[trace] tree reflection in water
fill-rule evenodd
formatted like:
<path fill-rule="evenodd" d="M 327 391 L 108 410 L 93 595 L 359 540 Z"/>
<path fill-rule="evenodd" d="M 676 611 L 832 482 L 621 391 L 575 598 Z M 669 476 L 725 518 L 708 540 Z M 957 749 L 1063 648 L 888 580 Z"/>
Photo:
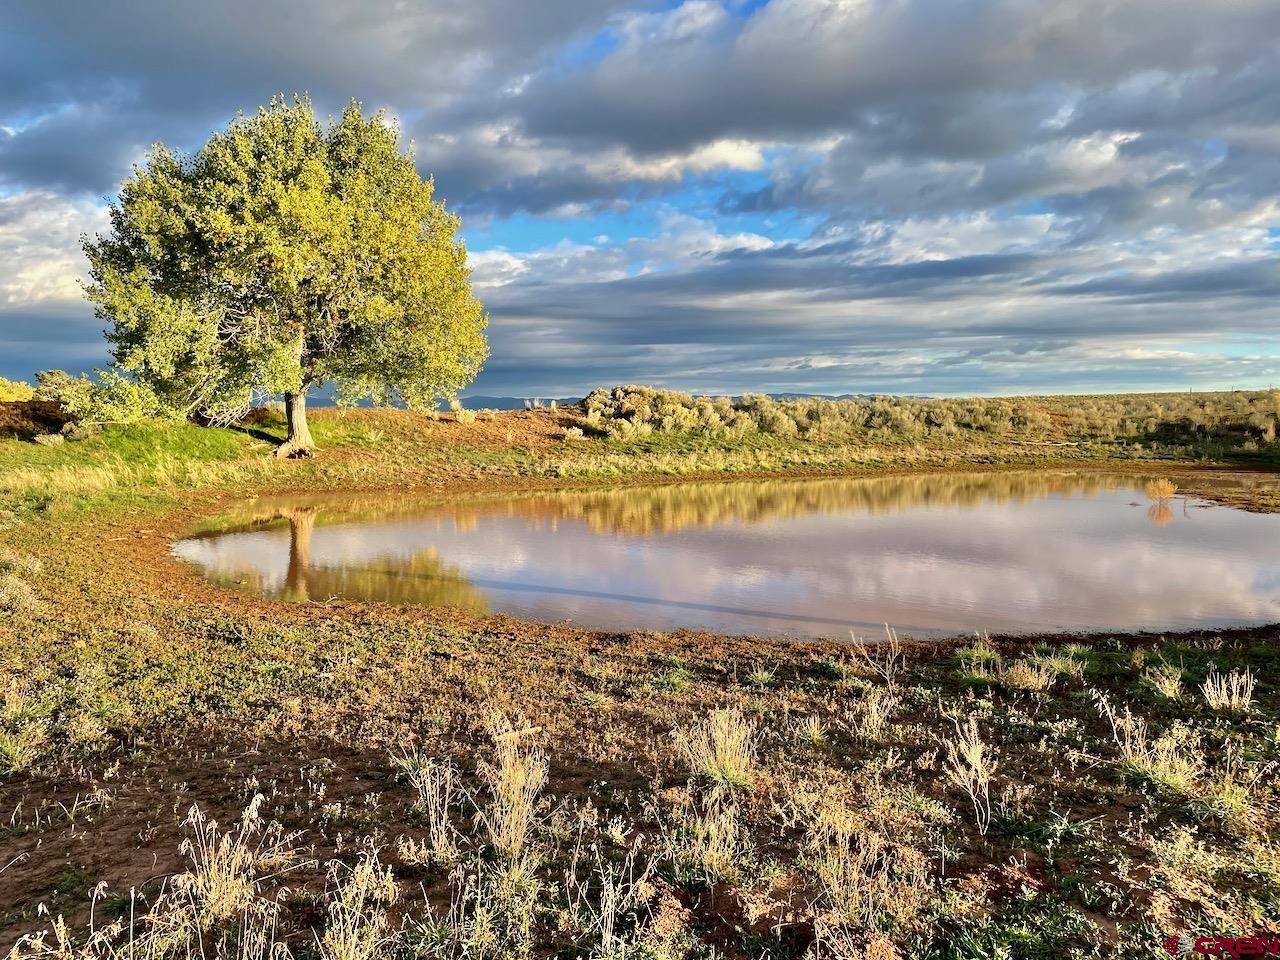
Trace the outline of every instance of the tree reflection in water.
<path fill-rule="evenodd" d="M 313 563 L 311 544 L 318 518 L 323 518 L 323 509 L 315 504 L 272 512 L 272 526 L 282 520 L 287 521 L 289 532 L 288 566 L 283 581 L 277 588 L 266 575 L 254 567 L 212 571 L 209 578 L 225 586 L 232 586 L 277 599 L 293 601 L 324 601 L 337 597 L 356 597 L 379 602 L 456 607 L 478 614 L 489 613 L 489 605 L 482 591 L 469 582 L 456 567 L 445 563 L 432 546 L 405 558 L 388 557 L 361 564 L 318 565 Z"/>

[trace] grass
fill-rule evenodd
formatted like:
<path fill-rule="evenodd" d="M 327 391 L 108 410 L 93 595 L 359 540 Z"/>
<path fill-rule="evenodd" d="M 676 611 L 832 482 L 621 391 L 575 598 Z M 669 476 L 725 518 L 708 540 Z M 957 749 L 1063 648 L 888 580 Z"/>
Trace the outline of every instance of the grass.
<path fill-rule="evenodd" d="M 535 824 L 538 797 L 547 782 L 548 769 L 546 756 L 538 748 L 521 743 L 527 732 L 504 723 L 493 734 L 496 746 L 494 762 L 481 766 L 481 776 L 492 795 L 491 806 L 481 815 L 492 849 L 508 862 L 517 861 L 524 854 Z"/>
<path fill-rule="evenodd" d="M 1209 673 L 1201 688 L 1205 701 L 1213 710 L 1240 713 L 1248 712 L 1252 705 L 1256 679 L 1251 670 L 1246 669 L 1242 672 L 1234 670 L 1224 676 L 1211 666 Z"/>
<path fill-rule="evenodd" d="M 739 788 L 749 786 L 755 774 L 756 726 L 736 710 L 721 709 L 713 711 L 706 719 L 691 729 L 679 731 L 675 736 L 677 747 L 695 773 L 711 781 L 730 788 Z"/>
<path fill-rule="evenodd" d="M 976 825 L 979 835 L 986 835 L 991 823 L 990 783 L 997 766 L 990 748 L 981 738 L 976 718 L 970 716 L 964 725 L 955 719 L 955 736 L 945 741 L 947 759 L 945 771 L 949 780 L 967 794 L 972 806 Z"/>
<path fill-rule="evenodd" d="M 179 577 L 163 555 L 170 536 L 252 490 L 426 485 L 449 492 L 621 476 L 834 469 L 864 471 L 1104 457 L 1112 465 L 1149 461 L 1194 495 L 1206 474 L 1169 466 L 1169 458 L 1216 448 L 1242 464 L 1269 458 L 1264 424 L 1248 435 L 1233 417 L 1260 397 L 1230 397 L 1200 425 L 1161 419 L 1150 436 L 1107 431 L 1101 400 L 1075 435 L 1067 401 L 1040 401 L 1046 418 L 1002 431 L 960 418 L 921 437 L 882 425 L 741 434 L 661 429 L 627 439 L 601 435 L 580 410 L 536 410 L 474 418 L 318 409 L 312 427 L 325 450 L 313 461 L 278 463 L 267 456 L 282 425 L 269 413 L 240 431 L 141 425 L 51 447 L 0 440 L 0 948 L 23 958 L 528 958 L 693 960 L 819 956 L 1086 956 L 1104 942 L 1119 955 L 1151 955 L 1168 933 L 1241 934 L 1280 925 L 1279 636 L 1274 628 L 1150 637 L 989 638 L 918 645 L 896 637 L 809 644 L 652 632 L 613 635 L 436 610 L 339 603 L 272 604 Z M 641 535 L 660 525 L 804 512 L 824 487 L 777 480 L 712 500 L 693 487 L 651 489 L 644 517 L 615 515 L 586 497 L 580 519 Z M 955 471 L 902 484 L 914 503 L 964 504 L 973 490 Z M 1036 492 L 1010 475 L 1008 497 Z"/>
<path fill-rule="evenodd" d="M 1111 723 L 1113 735 L 1124 766 L 1136 776 L 1157 786 L 1187 796 L 1194 796 L 1200 786 L 1199 782 L 1205 771 L 1200 737 L 1190 725 L 1179 721 L 1171 724 L 1165 732 L 1157 736 L 1151 736 L 1147 720 L 1133 715 L 1127 707 L 1122 713 L 1117 711 L 1103 695 L 1098 700 L 1099 710 Z"/>

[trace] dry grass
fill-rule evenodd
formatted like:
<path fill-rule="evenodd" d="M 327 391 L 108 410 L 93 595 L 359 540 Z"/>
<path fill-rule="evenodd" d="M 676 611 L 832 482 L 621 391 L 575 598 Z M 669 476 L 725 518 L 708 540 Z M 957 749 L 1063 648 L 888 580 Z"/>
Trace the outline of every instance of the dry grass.
<path fill-rule="evenodd" d="M 686 863 L 704 883 L 712 883 L 736 878 L 741 874 L 747 854 L 747 835 L 737 803 L 725 793 L 713 790 L 704 800 L 691 799 L 678 811 L 679 827 L 671 839 L 669 848 L 675 861 Z"/>
<path fill-rule="evenodd" d="M 850 710 L 845 713 L 850 731 L 854 737 L 864 742 L 873 743 L 879 741 L 883 736 L 895 711 L 901 703 L 901 695 L 883 688 L 872 688 L 865 690 L 860 701 Z"/>
<path fill-rule="evenodd" d="M 854 655 L 856 663 L 864 675 L 876 676 L 892 688 L 906 664 L 905 650 L 895 629 L 885 624 L 886 639 L 881 643 L 871 644 L 851 633 L 850 638 L 850 647 Z"/>
<path fill-rule="evenodd" d="M 223 830 L 196 805 L 191 808 L 186 821 L 190 834 L 179 849 L 191 860 L 188 870 L 173 879 L 173 888 L 193 905 L 198 924 L 203 927 L 231 919 L 242 914 L 252 906 L 263 883 L 298 865 L 297 852 L 293 846 L 297 836 L 285 834 L 279 824 L 262 820 L 260 809 L 264 799 L 259 793 L 245 810 L 235 829 Z"/>
<path fill-rule="evenodd" d="M 505 718 L 493 723 L 494 761 L 480 765 L 480 774 L 490 793 L 490 806 L 480 814 L 491 845 L 498 854 L 509 862 L 517 861 L 525 853 L 536 822 L 538 796 L 547 784 L 548 766 L 546 755 L 539 749 L 525 742 L 532 733 L 529 729 L 512 726 Z"/>
<path fill-rule="evenodd" d="M 981 739 L 976 718 L 970 716 L 964 724 L 954 717 L 955 736 L 944 742 L 947 758 L 945 770 L 949 780 L 964 791 L 970 799 L 979 835 L 985 835 L 991 824 L 990 781 L 997 767 L 992 749 Z"/>
<path fill-rule="evenodd" d="M 817 714 L 811 714 L 796 721 L 792 731 L 797 740 L 815 746 L 825 745 L 829 739 L 826 725 Z"/>
<path fill-rule="evenodd" d="M 1003 685 L 1016 689 L 1034 691 L 1044 691 L 1052 686 L 1057 676 L 1052 666 L 1030 659 L 1021 659 L 1005 666 L 999 673 L 999 680 Z"/>
<path fill-rule="evenodd" d="M 750 785 L 756 771 L 756 728 L 740 711 L 731 709 L 713 710 L 701 723 L 690 729 L 679 731 L 674 736 L 679 750 L 696 774 L 728 788 L 741 788 Z"/>
<path fill-rule="evenodd" d="M 1198 781 L 1205 770 L 1200 756 L 1198 737 L 1184 725 L 1174 724 L 1163 734 L 1154 738 L 1149 734 L 1147 721 L 1133 715 L 1127 707 L 1122 711 L 1117 711 L 1105 696 L 1095 693 L 1095 700 L 1101 713 L 1109 721 L 1123 764 L 1136 775 L 1180 794 L 1193 795 L 1198 790 Z"/>
<path fill-rule="evenodd" d="M 131 464 L 117 458 L 109 458 L 101 464 L 55 466 L 47 468 L 21 468 L 0 472 L 0 494 L 19 496 L 37 494 L 47 497 L 86 497 L 109 491 L 130 488 L 154 488 L 165 489 L 210 487 L 245 482 L 268 473 L 270 466 L 259 460 L 223 462 L 199 462 L 172 455 L 163 455 L 146 464 Z"/>
<path fill-rule="evenodd" d="M 430 847 L 425 849 L 402 838 L 401 859 L 413 858 L 420 863 L 432 862 L 449 867 L 460 859 L 459 837 L 451 819 L 459 798 L 458 773 L 451 762 L 424 757 L 416 748 L 394 758 L 395 762 L 417 793 L 419 810 L 425 815 L 429 829 Z"/>
<path fill-rule="evenodd" d="M 13 960 L 194 960 L 196 956 L 265 960 L 372 960 L 390 957 L 477 960 L 542 956 L 691 960 L 712 955 L 704 931 L 732 923 L 760 938 L 761 955 L 792 956 L 769 933 L 782 919 L 811 933 L 813 957 L 936 953 L 961 936 L 976 956 L 1000 955 L 1027 934 L 1010 899 L 1029 907 L 1009 884 L 1051 884 L 1059 856 L 1075 876 L 1094 871 L 1144 898 L 1140 906 L 1117 900 L 1126 949 L 1136 949 L 1150 916 L 1174 925 L 1183 900 L 1230 929 L 1249 915 L 1248 888 L 1263 884 L 1276 848 L 1272 792 L 1262 739 L 1212 770 L 1194 766 L 1196 733 L 1172 722 L 1162 737 L 1103 697 L 1091 722 L 1110 731 L 1122 770 L 1170 789 L 1147 795 L 1142 815 L 1101 819 L 1108 806 L 1074 809 L 1092 796 L 1124 798 L 1123 779 L 1108 780 L 1096 757 L 1107 745 L 1058 715 L 1074 699 L 1012 697 L 1001 706 L 964 688 L 969 716 L 957 717 L 938 694 L 954 675 L 953 658 L 913 659 L 892 689 L 845 676 L 816 680 L 809 657 L 799 654 L 772 669 L 769 691 L 740 685 L 726 669 L 723 689 L 789 708 L 761 712 L 748 722 L 742 709 L 711 710 L 675 738 L 698 778 L 583 794 L 548 791 L 549 762 L 540 742 L 554 742 L 568 766 L 585 762 L 554 713 L 538 715 L 540 728 L 504 718 L 531 715 L 493 687 L 485 688 L 485 713 L 467 723 L 488 731 L 486 763 L 445 757 L 446 737 L 427 747 L 415 696 L 411 722 L 424 746 L 392 753 L 413 829 L 396 825 L 398 800 L 363 805 L 335 780 L 333 795 L 317 789 L 323 773 L 308 773 L 307 796 L 319 798 L 307 836 L 327 839 L 323 872 L 302 871 L 294 840 L 266 812 L 306 810 L 282 785 L 273 786 L 225 831 L 197 808 L 186 823 L 185 866 L 135 917 L 76 938 L 64 922 L 21 941 Z M 1076 908 L 1054 897 L 1034 921 L 1050 955 L 1073 955 L 1098 936 Z M 671 760 L 668 740 L 645 754 L 645 732 L 607 755 L 622 765 Z M 697 715 L 700 691 L 689 688 L 650 700 L 653 716 Z M 1248 878 L 1225 868 L 1218 834 L 1250 853 Z M 1118 676 L 1138 689 L 1127 651 L 1108 654 L 1098 677 Z M 860 692 L 846 726 L 821 721 L 837 700 Z M 364 664 L 335 678 L 340 690 L 378 675 Z M 7 710 L 25 717 L 33 702 L 11 691 Z M 1113 855 L 1118 843 L 1146 857 L 1138 867 Z M 377 848 L 396 836 L 397 859 L 385 865 Z M 353 812 L 386 810 L 388 817 L 352 825 Z M 993 823 L 991 793 L 1001 776 L 999 830 Z M 1180 827 L 1191 813 L 1213 828 L 1198 833 Z M 888 717 L 910 705 L 887 745 Z M 1013 735 L 996 766 L 996 732 Z M 940 743 L 931 731 L 948 721 L 955 733 Z M 577 705 L 574 723 L 601 717 Z M 601 740 L 622 729 L 611 714 Z M 460 807 L 477 806 L 469 828 Z M 1028 749 L 1029 729 L 1044 742 Z M 606 675 L 625 684 L 628 670 Z"/>
<path fill-rule="evenodd" d="M 1145 668 L 1143 675 L 1144 682 L 1160 695 L 1168 700 L 1173 701 L 1179 700 L 1183 695 L 1183 670 L 1165 662 Z"/>
<path fill-rule="evenodd" d="M 808 837 L 809 862 L 821 885 L 822 897 L 820 907 L 828 911 L 836 924 L 879 932 L 910 927 L 926 906 L 930 894 L 926 859 L 919 851 L 896 844 L 873 830 L 836 827 L 829 823 L 821 823 Z"/>
<path fill-rule="evenodd" d="M 1211 666 L 1208 676 L 1200 688 L 1206 702 L 1213 710 L 1236 713 L 1246 713 L 1252 708 L 1255 683 L 1255 678 L 1251 670 L 1246 669 L 1242 672 L 1234 670 L 1225 675 L 1219 672 L 1215 666 Z"/>
<path fill-rule="evenodd" d="M 387 909 L 399 899 L 399 890 L 389 869 L 381 866 L 375 853 L 364 853 L 352 869 L 336 862 L 330 868 L 333 889 L 328 898 L 328 917 L 323 933 L 317 936 L 317 950 L 321 960 L 376 960 L 387 955 L 392 945 L 391 924 Z"/>

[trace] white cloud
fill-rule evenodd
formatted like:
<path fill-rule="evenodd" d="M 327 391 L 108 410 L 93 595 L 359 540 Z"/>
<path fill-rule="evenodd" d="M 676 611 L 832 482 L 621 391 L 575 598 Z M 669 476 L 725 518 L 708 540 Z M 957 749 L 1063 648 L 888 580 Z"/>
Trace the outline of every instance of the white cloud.
<path fill-rule="evenodd" d="M 105 212 L 100 205 L 87 201 L 71 200 L 47 191 L 28 191 L 0 197 L 0 305 L 15 307 L 47 301 L 79 300 L 81 296 L 80 282 L 86 278 L 87 265 L 80 248 L 80 235 L 102 229 L 106 222 Z"/>

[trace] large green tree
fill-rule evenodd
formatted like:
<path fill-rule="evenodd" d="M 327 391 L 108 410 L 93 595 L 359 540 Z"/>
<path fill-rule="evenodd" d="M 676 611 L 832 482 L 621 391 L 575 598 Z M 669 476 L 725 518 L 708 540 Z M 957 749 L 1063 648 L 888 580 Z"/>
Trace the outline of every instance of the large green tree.
<path fill-rule="evenodd" d="M 381 113 L 367 118 L 354 101 L 336 121 L 319 122 L 308 99 L 279 97 L 252 116 L 239 116 L 191 157 L 156 146 L 123 187 L 111 208 L 109 234 L 84 240 L 93 278 L 85 290 L 106 322 L 116 365 L 153 389 L 163 404 L 224 423 L 242 415 L 257 396 L 284 396 L 290 430 L 281 455 L 308 454 L 313 446 L 304 408 L 309 388 L 331 382 L 340 402 L 402 403 L 421 408 L 453 395 L 474 378 L 487 354 L 485 312 L 471 291 L 464 247 L 455 235 L 460 222 L 433 198 L 433 183 L 420 177 L 393 124 Z"/>

